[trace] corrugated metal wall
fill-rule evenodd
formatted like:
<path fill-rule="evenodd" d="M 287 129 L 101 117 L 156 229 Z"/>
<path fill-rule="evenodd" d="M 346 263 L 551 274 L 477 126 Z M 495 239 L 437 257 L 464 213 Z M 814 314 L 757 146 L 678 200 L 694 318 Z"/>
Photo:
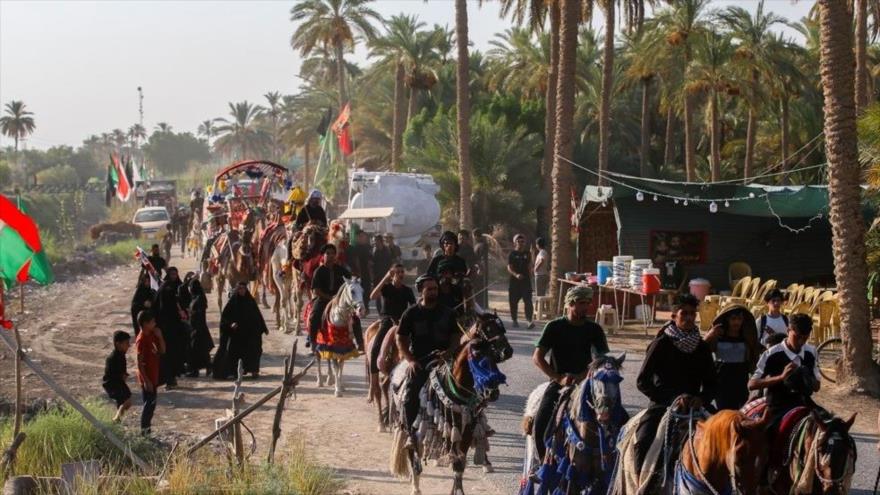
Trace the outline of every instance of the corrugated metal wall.
<path fill-rule="evenodd" d="M 652 230 L 687 231 L 704 231 L 708 233 L 707 263 L 687 266 L 689 279 L 700 277 L 710 280 L 715 290 L 728 290 L 728 265 L 735 261 L 745 261 L 751 265 L 753 274 L 765 280 L 772 278 L 778 280 L 780 288 L 795 282 L 833 284 L 833 258 L 831 248 L 831 227 L 826 219 L 814 220 L 811 228 L 799 234 L 792 233 L 780 226 L 775 218 L 755 217 L 724 214 L 721 204 L 718 213 L 712 214 L 706 205 L 675 205 L 669 200 L 652 201 L 649 197 L 641 202 L 631 199 L 614 200 L 621 226 L 618 236 L 620 254 L 649 258 L 649 235 Z M 793 228 L 799 228 L 807 224 L 808 218 L 784 218 L 782 222 Z"/>

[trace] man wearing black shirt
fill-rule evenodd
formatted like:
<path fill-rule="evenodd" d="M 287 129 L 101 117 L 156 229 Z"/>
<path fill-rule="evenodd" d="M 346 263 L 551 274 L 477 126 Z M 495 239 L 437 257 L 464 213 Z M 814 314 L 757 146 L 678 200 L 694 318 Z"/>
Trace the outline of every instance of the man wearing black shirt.
<path fill-rule="evenodd" d="M 377 376 L 379 371 L 377 361 L 383 341 L 387 333 L 392 326 L 399 323 L 401 317 L 405 310 L 416 302 L 411 288 L 403 284 L 405 273 L 403 265 L 398 263 L 394 265 L 372 291 L 370 298 L 374 300 L 384 300 L 380 310 L 381 320 L 379 331 L 372 342 L 370 353 L 370 373 Z"/>
<path fill-rule="evenodd" d="M 446 231 L 441 236 L 440 241 L 441 251 L 436 254 L 431 260 L 426 273 L 436 278 L 439 274 L 439 267 L 441 262 L 449 262 L 454 276 L 467 276 L 469 268 L 463 258 L 457 254 L 459 246 L 457 237 L 452 231 Z"/>
<path fill-rule="evenodd" d="M 749 390 L 766 390 L 767 407 L 774 423 L 791 409 L 801 406 L 813 406 L 810 396 L 820 388 L 820 377 L 816 359 L 817 355 L 814 347 L 806 344 L 812 330 L 813 321 L 810 316 L 803 314 L 795 314 L 791 316 L 785 340 L 771 347 L 761 355 L 755 370 L 748 384 Z"/>
<path fill-rule="evenodd" d="M 374 245 L 372 249 L 372 272 L 377 278 L 381 274 L 387 274 L 391 268 L 394 262 L 393 258 L 393 254 L 390 248 L 385 245 L 383 237 L 378 234 L 374 236 Z M 370 298 L 376 300 L 376 307 L 377 311 L 380 315 L 384 314 L 382 308 L 383 300 L 380 298 Z M 363 293 L 367 294 L 366 287 Z"/>
<path fill-rule="evenodd" d="M 566 309 L 565 316 L 558 318 L 547 323 L 537 342 L 532 361 L 539 370 L 552 380 L 543 397 L 535 416 L 534 431 L 543 435 L 535 440 L 540 460 L 543 460 L 546 449 L 544 442 L 561 389 L 566 386 L 575 385 L 586 377 L 591 359 L 607 354 L 609 350 L 604 330 L 597 324 L 587 319 L 589 304 L 592 298 L 592 290 L 586 287 L 574 287 L 565 295 Z M 549 363 L 547 357 L 550 353 Z"/>
<path fill-rule="evenodd" d="M 105 369 L 102 381 L 102 385 L 109 397 L 115 401 L 117 408 L 113 421 L 118 423 L 131 404 L 131 393 L 126 381 L 128 375 L 127 371 L 126 354 L 130 345 L 130 335 L 124 331 L 116 331 L 113 335 L 114 351 L 105 359 Z"/>
<path fill-rule="evenodd" d="M 309 341 L 314 342 L 322 321 L 324 311 L 327 305 L 336 294 L 344 282 L 344 278 L 351 277 L 350 272 L 344 267 L 336 263 L 337 248 L 332 244 L 325 244 L 321 250 L 323 256 L 321 265 L 316 269 L 312 279 L 311 289 L 313 297 L 309 317 Z"/>
<path fill-rule="evenodd" d="M 648 450 L 656 435 L 658 426 L 667 409 L 679 395 L 688 394 L 701 398 L 704 405 L 709 405 L 715 395 L 716 373 L 711 350 L 701 337 L 695 322 L 696 313 L 699 302 L 694 296 L 688 294 L 681 297 L 673 307 L 672 320 L 663 327 L 647 349 L 645 359 L 637 378 L 637 388 L 650 399 L 650 403 L 636 431 L 637 468 L 640 469 Z"/>
<path fill-rule="evenodd" d="M 311 222 L 324 227 L 328 226 L 326 213 L 321 205 L 322 195 L 319 190 L 313 189 L 310 193 L 306 205 L 299 211 L 295 223 L 296 230 L 302 230 L 307 223 Z"/>
<path fill-rule="evenodd" d="M 463 304 L 464 298 L 461 284 L 456 279 L 454 275 L 454 263 L 448 259 L 444 259 L 438 265 L 437 271 L 438 293 L 438 300 L 439 304 L 448 308 L 457 314 L 463 313 Z"/>
<path fill-rule="evenodd" d="M 460 342 L 461 336 L 457 328 L 455 314 L 449 309 L 438 303 L 438 283 L 431 275 L 421 275 L 415 283 L 420 295 L 419 302 L 405 311 L 402 315 L 396 339 L 398 349 L 403 359 L 409 365 L 407 372 L 408 380 L 404 397 L 404 407 L 407 426 L 411 428 L 419 412 L 419 393 L 429 377 L 428 366 L 439 357 L 450 358 Z"/>
<path fill-rule="evenodd" d="M 165 270 L 167 266 L 166 260 L 161 256 L 159 244 L 152 244 L 150 253 L 147 257 L 150 263 L 156 271 L 156 275 L 159 279 L 161 281 L 163 277 L 163 270 Z M 139 279 L 146 273 L 146 269 L 143 266 L 139 275 Z"/>
<path fill-rule="evenodd" d="M 519 300 L 523 301 L 525 314 L 529 329 L 534 328 L 532 300 L 532 291 L 530 275 L 532 271 L 530 254 L 526 245 L 525 236 L 517 233 L 514 237 L 515 249 L 509 253 L 507 268 L 509 275 L 509 306 L 514 329 L 518 327 L 518 306 Z"/>
<path fill-rule="evenodd" d="M 474 245 L 474 251 L 476 266 L 475 273 L 472 273 L 472 278 L 474 282 L 474 289 L 478 294 L 475 300 L 484 308 L 488 308 L 488 290 L 486 290 L 488 285 L 489 255 L 489 245 L 481 229 L 473 229 Z"/>
<path fill-rule="evenodd" d="M 348 249 L 347 258 L 348 263 L 353 275 L 360 278 L 360 282 L 363 289 L 364 298 L 363 302 L 368 314 L 369 312 L 369 295 L 372 289 L 372 278 L 371 274 L 372 270 L 372 261 L 371 248 L 369 242 L 369 237 L 365 231 L 358 231 L 355 240 L 355 244 Z"/>

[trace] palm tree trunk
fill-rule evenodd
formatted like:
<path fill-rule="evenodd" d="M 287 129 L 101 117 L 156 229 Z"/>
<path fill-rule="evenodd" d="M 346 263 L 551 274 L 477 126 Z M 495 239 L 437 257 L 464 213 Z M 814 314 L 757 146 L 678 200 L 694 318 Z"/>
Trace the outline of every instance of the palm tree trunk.
<path fill-rule="evenodd" d="M 554 159 L 553 154 L 555 142 L 556 124 L 556 112 L 559 54 L 559 37 L 560 15 L 558 2 L 552 1 L 548 6 L 550 17 L 550 50 L 549 69 L 547 79 L 547 88 L 545 96 L 545 139 L 541 170 L 541 200 L 537 209 L 536 235 L 546 237 L 551 221 L 550 214 L 551 210 L 549 206 L 552 200 L 551 189 L 551 177 Z"/>
<path fill-rule="evenodd" d="M 860 389 L 876 395 L 880 390 L 880 375 L 872 358 L 872 343 L 868 302 L 866 297 L 868 272 L 865 242 L 865 225 L 861 207 L 860 166 L 858 160 L 856 119 L 852 17 L 844 3 L 837 0 L 820 0 L 820 68 L 824 97 L 824 131 L 829 174 L 829 207 L 836 281 L 838 287 L 843 355 L 839 367 L 838 382 L 854 390 Z"/>
<path fill-rule="evenodd" d="M 460 228 L 469 230 L 473 228 L 471 194 L 470 131 L 469 125 L 470 113 L 469 72 L 467 0 L 455 0 L 455 21 L 457 53 L 457 79 L 456 83 L 457 95 L 457 118 L 460 185 L 460 205 L 459 224 Z"/>
<path fill-rule="evenodd" d="M 310 189 L 310 173 L 311 175 L 309 157 L 310 159 L 310 148 L 311 142 L 308 138 L 304 145 L 304 188 L 307 193 Z"/>
<path fill-rule="evenodd" d="M 414 115 L 417 101 L 417 96 L 416 89 L 411 87 L 409 90 L 408 101 L 407 113 L 406 118 L 406 123 L 408 123 Z"/>
<path fill-rule="evenodd" d="M 336 43 L 335 50 L 337 69 L 337 84 L 339 96 L 339 107 L 341 112 L 341 110 L 347 101 L 345 89 L 345 65 L 343 51 L 343 47 L 341 43 Z"/>
<path fill-rule="evenodd" d="M 391 171 L 397 171 L 400 169 L 400 159 L 402 152 L 402 138 L 405 117 L 404 113 L 404 68 L 402 63 L 398 62 L 396 65 L 396 70 L 394 88 L 394 100 L 393 117 Z"/>
<path fill-rule="evenodd" d="M 787 172 L 788 168 L 790 135 L 789 126 L 789 98 L 787 94 L 783 94 L 781 101 L 781 150 L 782 170 Z M 787 174 L 783 176 L 783 183 L 788 183 L 788 176 Z"/>
<path fill-rule="evenodd" d="M 556 281 L 560 275 L 574 266 L 574 252 L 571 240 L 571 206 L 569 190 L 573 176 L 570 165 L 563 159 L 571 159 L 573 152 L 573 120 L 576 56 L 580 2 L 576 0 L 560 0 L 560 22 L 559 69 L 557 86 L 556 127 L 554 146 L 554 163 L 552 173 L 552 210 L 550 300 L 555 300 L 560 289 Z"/>
<path fill-rule="evenodd" d="M 870 94 L 868 88 L 867 47 L 867 39 L 868 35 L 867 20 L 868 13 L 867 0 L 856 0 L 856 19 L 855 60 L 856 64 L 855 83 L 855 95 L 856 111 L 858 115 L 870 102 Z"/>
<path fill-rule="evenodd" d="M 716 181 L 720 180 L 721 170 L 721 159 L 720 155 L 721 137 L 718 113 L 718 97 L 716 92 L 712 91 L 710 95 L 711 139 L 710 145 L 711 149 L 711 181 Z"/>
<path fill-rule="evenodd" d="M 650 109 L 649 111 L 651 78 L 642 78 L 642 84 L 641 121 L 640 163 L 640 175 L 643 177 L 648 177 L 651 175 L 649 162 L 650 144 Z"/>
<path fill-rule="evenodd" d="M 605 2 L 605 34 L 603 50 L 603 74 L 599 115 L 599 143 L 598 170 L 600 175 L 598 179 L 598 185 L 605 185 L 604 172 L 608 170 L 609 156 L 610 122 L 610 109 L 613 87 L 614 49 L 615 0 Z"/>
<path fill-rule="evenodd" d="M 685 92 L 684 99 L 684 117 L 685 163 L 686 179 L 689 183 L 695 180 L 696 164 L 696 140 L 693 131 L 693 104 L 691 96 Z"/>
<path fill-rule="evenodd" d="M 666 121 L 664 153 L 664 167 L 668 170 L 671 165 L 674 158 L 673 156 L 674 152 L 674 129 L 675 117 L 672 105 L 669 105 L 667 109 Z"/>
<path fill-rule="evenodd" d="M 752 175 L 754 149 L 756 136 L 756 128 L 757 124 L 756 119 L 756 111 L 750 106 L 748 113 L 745 156 L 743 170 L 743 179 L 746 180 Z"/>

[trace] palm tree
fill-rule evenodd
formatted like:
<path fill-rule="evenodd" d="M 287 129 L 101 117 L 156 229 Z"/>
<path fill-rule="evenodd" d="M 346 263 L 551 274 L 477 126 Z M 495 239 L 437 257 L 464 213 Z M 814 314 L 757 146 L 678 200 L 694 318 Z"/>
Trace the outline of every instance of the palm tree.
<path fill-rule="evenodd" d="M 311 56 L 303 60 L 300 69 L 300 76 L 310 82 L 330 86 L 337 84 L 338 78 L 338 67 L 333 55 L 322 47 L 316 47 L 312 52 Z M 344 79 L 351 80 L 361 76 L 362 72 L 358 65 L 347 60 L 344 63 Z"/>
<path fill-rule="evenodd" d="M 719 96 L 731 88 L 733 77 L 728 69 L 730 59 L 733 54 L 733 49 L 730 37 L 710 31 L 702 33 L 703 38 L 702 42 L 696 44 L 695 59 L 688 69 L 687 77 L 688 83 L 686 90 L 690 95 L 705 94 L 708 98 L 707 110 L 710 132 L 710 162 L 711 178 L 713 182 L 721 179 L 721 133 L 719 119 Z"/>
<path fill-rule="evenodd" d="M 141 124 L 137 123 L 131 126 L 128 130 L 128 136 L 134 147 L 138 146 L 141 140 L 145 140 L 147 136 L 146 130 Z"/>
<path fill-rule="evenodd" d="M 215 141 L 214 146 L 217 151 L 227 156 L 232 156 L 239 160 L 257 157 L 269 149 L 272 141 L 271 136 L 257 126 L 257 121 L 264 111 L 263 107 L 245 101 L 237 103 L 229 102 L 231 120 L 221 118 L 216 120 L 222 124 L 217 129 L 217 133 L 220 137 Z"/>
<path fill-rule="evenodd" d="M 456 96 L 459 165 L 460 174 L 460 205 L 459 224 L 461 229 L 469 229 L 473 228 L 472 221 L 470 145 L 470 107 L 468 33 L 467 0 L 455 0 L 455 28 L 457 52 L 456 71 Z"/>
<path fill-rule="evenodd" d="M 534 99 L 543 97 L 547 90 L 547 76 L 549 65 L 549 45 L 549 35 L 541 34 L 537 40 L 532 30 L 514 27 L 496 35 L 489 43 L 490 47 L 486 54 L 492 69 L 487 82 L 490 90 L 499 90 L 519 95 L 524 99 Z"/>
<path fill-rule="evenodd" d="M 579 0 L 559 0 L 560 21 L 559 38 L 559 69 L 557 83 L 556 124 L 552 178 L 551 280 L 556 280 L 560 274 L 572 267 L 574 263 L 574 252 L 571 239 L 571 213 L 570 197 L 568 189 L 571 185 L 573 175 L 567 159 L 571 159 L 573 152 L 573 119 L 578 32 L 581 15 Z M 550 286 L 551 298 L 555 297 L 559 288 L 555 283 Z"/>
<path fill-rule="evenodd" d="M 197 136 L 203 136 L 206 140 L 208 145 L 211 146 L 211 139 L 217 135 L 217 128 L 215 125 L 218 119 L 209 119 L 200 123 L 197 129 Z"/>
<path fill-rule="evenodd" d="M 764 0 L 760 0 L 753 16 L 745 9 L 738 6 L 731 6 L 718 14 L 718 18 L 726 25 L 736 44 L 736 57 L 747 73 L 748 89 L 745 93 L 748 110 L 748 118 L 746 140 L 746 149 L 743 167 L 743 178 L 748 179 L 752 174 L 754 166 L 754 150 L 757 137 L 758 114 L 763 96 L 762 85 L 770 79 L 768 67 L 771 56 L 767 49 L 772 43 L 773 34 L 770 29 L 777 24 L 789 25 L 785 18 L 764 10 Z"/>
<path fill-rule="evenodd" d="M 658 24 L 658 29 L 662 30 L 665 42 L 679 54 L 681 62 L 679 66 L 683 70 L 689 66 L 693 56 L 694 46 L 702 32 L 706 31 L 707 26 L 704 14 L 710 0 L 682 0 L 663 9 L 656 14 L 652 20 Z M 685 164 L 686 178 L 689 182 L 696 178 L 696 139 L 694 135 L 693 106 L 693 99 L 684 91 L 680 93 L 683 105 L 685 144 Z"/>
<path fill-rule="evenodd" d="M 5 111 L 6 115 L 0 117 L 0 132 L 14 140 L 14 149 L 17 154 L 18 148 L 19 140 L 23 139 L 34 132 L 36 126 L 31 112 L 26 110 L 26 106 L 21 100 L 13 100 L 5 105 Z"/>
<path fill-rule="evenodd" d="M 639 156 L 640 160 L 640 175 L 645 178 L 652 175 L 653 171 L 649 161 L 650 155 L 651 117 L 653 113 L 650 104 L 653 87 L 658 80 L 662 83 L 668 66 L 668 61 L 654 48 L 664 45 L 656 41 L 657 32 L 644 29 L 632 34 L 628 34 L 623 37 L 624 47 L 623 56 L 626 67 L 624 74 L 624 87 L 637 84 L 641 86 L 641 115 Z M 649 26 L 657 25 L 650 22 Z"/>
<path fill-rule="evenodd" d="M 125 145 L 128 136 L 126 132 L 118 128 L 111 131 L 113 140 L 115 144 L 117 151 L 121 150 L 122 146 Z"/>
<path fill-rule="evenodd" d="M 158 122 L 155 127 L 155 131 L 161 133 L 170 133 L 172 130 L 172 126 L 169 124 L 165 122 Z"/>
<path fill-rule="evenodd" d="M 791 148 L 790 121 L 790 107 L 792 100 L 804 92 L 808 85 L 808 81 L 801 67 L 801 63 L 806 56 L 806 50 L 801 46 L 787 39 L 780 33 L 775 33 L 769 49 L 770 56 L 769 65 L 772 76 L 771 87 L 773 97 L 779 100 L 780 122 L 781 126 L 780 135 L 780 145 L 782 170 L 788 170 L 789 155 Z"/>
<path fill-rule="evenodd" d="M 819 0 L 821 48 L 820 70 L 824 91 L 825 148 L 828 162 L 829 180 L 829 208 L 840 314 L 840 327 L 844 350 L 839 371 L 840 381 L 854 390 L 862 390 L 874 394 L 880 393 L 880 377 L 872 360 L 872 344 L 867 294 L 868 270 L 866 261 L 865 226 L 862 214 L 861 168 L 858 159 L 855 101 L 855 86 L 852 17 L 845 4 L 836 0 Z"/>
<path fill-rule="evenodd" d="M 301 0 L 290 11 L 292 22 L 302 22 L 296 29 L 291 38 L 291 47 L 306 57 L 318 46 L 334 54 L 337 66 L 338 103 L 340 108 L 348 101 L 344 76 L 345 70 L 344 51 L 353 49 L 358 36 L 370 41 L 376 37 L 376 31 L 373 22 L 383 23 L 381 15 L 368 6 L 372 0 Z"/>
<path fill-rule="evenodd" d="M 268 118 L 270 127 L 272 143 L 271 155 L 273 160 L 277 161 L 279 157 L 278 147 L 279 121 L 281 108 L 282 96 L 280 92 L 274 91 L 263 95 L 266 99 L 269 106 L 263 114 L 263 116 Z"/>
<path fill-rule="evenodd" d="M 880 32 L 880 0 L 855 0 L 855 47 L 856 69 L 855 96 L 858 114 L 872 101 L 873 89 L 870 83 L 870 71 L 868 61 L 868 48 L 869 36 L 872 42 Z M 873 21 L 869 31 L 868 16 L 873 16 Z"/>
<path fill-rule="evenodd" d="M 323 90 L 321 86 L 307 85 L 300 93 L 294 96 L 285 96 L 282 111 L 281 139 L 287 153 L 292 154 L 298 150 L 302 150 L 304 161 L 304 188 L 308 190 L 312 173 L 310 169 L 310 154 L 312 145 L 316 143 L 317 134 L 316 126 L 325 114 L 336 102 L 335 95 L 330 91 Z"/>

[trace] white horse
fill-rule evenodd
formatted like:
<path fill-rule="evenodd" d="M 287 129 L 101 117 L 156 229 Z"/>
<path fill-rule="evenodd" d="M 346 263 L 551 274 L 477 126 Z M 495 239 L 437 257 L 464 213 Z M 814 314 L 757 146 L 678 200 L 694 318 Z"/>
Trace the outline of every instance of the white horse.
<path fill-rule="evenodd" d="M 271 278 L 275 288 L 276 299 L 273 306 L 278 326 L 286 333 L 290 333 L 300 324 L 297 320 L 298 316 L 295 312 L 291 303 L 292 283 L 292 273 L 293 269 L 288 262 L 288 241 L 277 243 L 271 255 L 270 262 Z M 291 325 L 291 318 L 293 318 L 293 322 Z"/>
<path fill-rule="evenodd" d="M 317 334 L 315 348 L 318 360 L 318 387 L 323 386 L 324 382 L 321 366 L 321 360 L 328 360 L 328 368 L 329 382 L 333 382 L 335 389 L 333 394 L 340 398 L 345 390 L 342 381 L 344 362 L 359 355 L 355 342 L 352 326 L 355 314 L 361 318 L 365 315 L 366 309 L 363 303 L 363 289 L 358 278 L 346 278 L 334 298 L 328 303 L 321 326 Z"/>

